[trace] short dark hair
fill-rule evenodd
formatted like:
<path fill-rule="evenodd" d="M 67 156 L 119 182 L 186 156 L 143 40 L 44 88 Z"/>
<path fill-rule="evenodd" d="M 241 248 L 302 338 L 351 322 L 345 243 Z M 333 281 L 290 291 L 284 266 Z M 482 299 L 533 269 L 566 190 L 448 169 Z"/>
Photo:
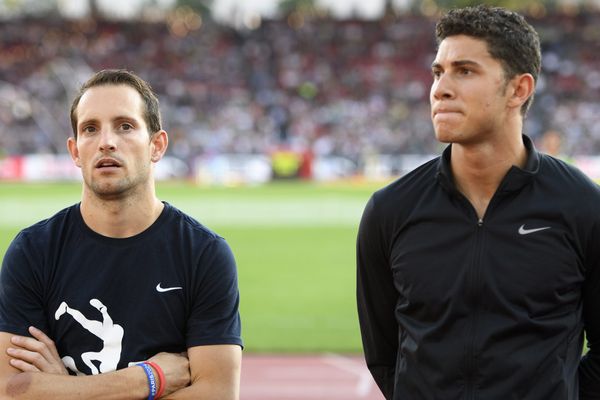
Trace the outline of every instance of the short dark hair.
<path fill-rule="evenodd" d="M 451 10 L 439 20 L 436 26 L 436 39 L 438 46 L 446 37 L 458 35 L 467 35 L 485 41 L 489 52 L 491 56 L 501 62 L 505 73 L 505 77 L 507 81 L 519 74 L 528 73 L 532 75 L 535 82 L 537 82 L 541 67 L 541 54 L 539 36 L 533 27 L 518 13 L 499 7 L 492 7 L 484 5 Z M 522 105 L 521 114 L 526 114 L 533 100 L 533 95 Z"/>
<path fill-rule="evenodd" d="M 75 138 L 77 138 L 77 108 L 81 98 L 86 91 L 93 87 L 107 85 L 127 85 L 133 88 L 139 93 L 143 100 L 145 107 L 143 114 L 144 119 L 151 135 L 161 130 L 161 119 L 159 107 L 159 102 L 157 97 L 148 83 L 130 71 L 119 69 L 102 70 L 96 73 L 86 82 L 81 87 L 71 106 L 70 116 L 73 133 Z"/>

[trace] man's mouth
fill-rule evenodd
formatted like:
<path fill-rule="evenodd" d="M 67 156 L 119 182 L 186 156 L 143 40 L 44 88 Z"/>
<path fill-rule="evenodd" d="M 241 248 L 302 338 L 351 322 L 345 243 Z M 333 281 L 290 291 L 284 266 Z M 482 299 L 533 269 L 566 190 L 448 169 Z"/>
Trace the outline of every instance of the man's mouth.
<path fill-rule="evenodd" d="M 104 158 L 100 160 L 95 164 L 96 169 L 97 168 L 117 168 L 121 167 L 121 162 L 120 164 L 117 160 L 110 158 Z"/>
<path fill-rule="evenodd" d="M 461 112 L 457 109 L 445 108 L 440 108 L 435 110 L 434 111 L 434 115 L 445 114 L 457 114 Z"/>

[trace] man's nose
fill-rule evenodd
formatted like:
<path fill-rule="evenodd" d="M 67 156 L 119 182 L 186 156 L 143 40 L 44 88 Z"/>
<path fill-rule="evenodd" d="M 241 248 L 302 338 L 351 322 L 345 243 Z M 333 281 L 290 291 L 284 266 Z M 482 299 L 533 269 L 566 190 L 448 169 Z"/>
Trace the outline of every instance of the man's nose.
<path fill-rule="evenodd" d="M 444 74 L 442 74 L 433 82 L 431 90 L 431 94 L 434 99 L 438 100 L 445 99 L 449 99 L 454 97 L 454 92 L 452 88 L 451 78 Z"/>
<path fill-rule="evenodd" d="M 116 134 L 110 129 L 102 129 L 100 134 L 100 138 L 99 149 L 102 151 L 116 151 Z"/>

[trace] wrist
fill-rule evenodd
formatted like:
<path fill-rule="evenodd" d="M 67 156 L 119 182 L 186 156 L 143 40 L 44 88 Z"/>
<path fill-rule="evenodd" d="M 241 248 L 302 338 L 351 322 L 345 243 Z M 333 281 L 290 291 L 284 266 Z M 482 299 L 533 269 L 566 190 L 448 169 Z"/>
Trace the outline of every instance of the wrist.
<path fill-rule="evenodd" d="M 166 385 L 166 379 L 163 371 L 161 367 L 157 363 L 150 361 L 146 361 L 145 364 L 151 367 L 154 373 L 156 380 L 157 388 L 157 392 L 154 398 L 156 400 L 158 400 L 164 393 Z"/>
<path fill-rule="evenodd" d="M 142 363 L 138 363 L 137 366 L 141 367 L 146 377 L 147 383 L 147 391 L 148 395 L 147 400 L 155 400 L 156 394 L 158 393 L 158 389 L 157 376 L 155 372 L 152 368 L 146 361 Z"/>
<path fill-rule="evenodd" d="M 132 364 L 127 368 L 123 369 L 115 372 L 119 372 L 128 373 L 129 378 L 123 381 L 126 386 L 123 389 L 128 395 L 130 398 L 135 399 L 144 400 L 148 399 L 150 393 L 149 390 L 149 385 L 147 376 L 143 368 L 139 367 L 138 364 Z M 121 392 L 122 397 L 123 392 Z"/>

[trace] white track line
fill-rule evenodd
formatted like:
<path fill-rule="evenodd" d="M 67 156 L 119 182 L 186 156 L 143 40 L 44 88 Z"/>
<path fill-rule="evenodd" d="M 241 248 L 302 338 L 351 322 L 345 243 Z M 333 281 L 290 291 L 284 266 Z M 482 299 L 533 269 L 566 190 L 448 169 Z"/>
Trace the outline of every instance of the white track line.
<path fill-rule="evenodd" d="M 355 390 L 355 392 L 359 398 L 364 398 L 368 396 L 373 386 L 373 380 L 371 375 L 364 365 L 351 358 L 332 353 L 328 353 L 322 357 L 323 362 L 339 369 L 355 375 L 357 376 L 358 380 Z"/>

